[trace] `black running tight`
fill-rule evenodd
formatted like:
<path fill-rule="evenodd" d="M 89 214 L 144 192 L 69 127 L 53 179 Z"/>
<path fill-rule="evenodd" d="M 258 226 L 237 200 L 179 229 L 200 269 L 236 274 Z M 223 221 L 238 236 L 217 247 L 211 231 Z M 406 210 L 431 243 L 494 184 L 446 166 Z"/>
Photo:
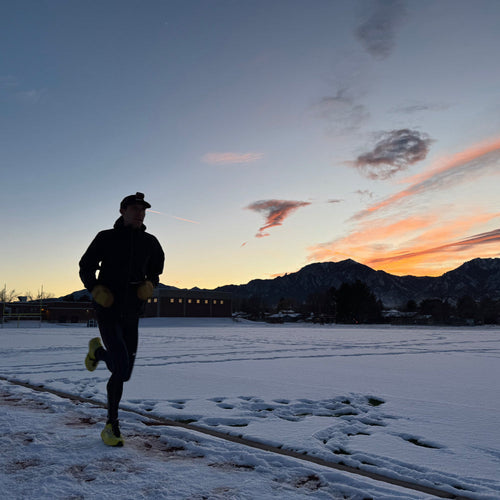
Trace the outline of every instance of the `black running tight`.
<path fill-rule="evenodd" d="M 99 329 L 105 349 L 100 348 L 96 352 L 96 358 L 100 361 L 104 361 L 111 373 L 107 386 L 108 406 L 108 421 L 112 421 L 118 419 L 118 409 L 123 391 L 123 384 L 130 379 L 134 364 L 138 341 L 138 318 L 130 318 L 124 321 L 121 321 L 109 318 L 98 318 Z"/>

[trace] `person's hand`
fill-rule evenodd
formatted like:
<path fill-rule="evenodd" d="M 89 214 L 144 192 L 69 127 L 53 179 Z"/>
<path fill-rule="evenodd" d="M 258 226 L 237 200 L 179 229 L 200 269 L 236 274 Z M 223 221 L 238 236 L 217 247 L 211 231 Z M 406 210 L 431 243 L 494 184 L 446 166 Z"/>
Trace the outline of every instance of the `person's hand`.
<path fill-rule="evenodd" d="M 151 281 L 147 280 L 146 280 L 138 286 L 137 291 L 137 295 L 140 300 L 145 301 L 152 297 L 153 293 L 154 287 Z"/>
<path fill-rule="evenodd" d="M 96 303 L 100 305 L 105 308 L 109 308 L 113 304 L 114 300 L 113 294 L 111 292 L 106 286 L 102 285 L 96 285 L 92 290 L 91 294 Z"/>

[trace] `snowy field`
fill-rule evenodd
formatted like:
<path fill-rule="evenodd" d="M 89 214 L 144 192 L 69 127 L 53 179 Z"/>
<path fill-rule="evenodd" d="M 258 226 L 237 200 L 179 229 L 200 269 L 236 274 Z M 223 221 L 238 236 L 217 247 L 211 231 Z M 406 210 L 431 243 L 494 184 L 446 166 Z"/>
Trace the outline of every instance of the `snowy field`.
<path fill-rule="evenodd" d="M 139 351 L 132 379 L 125 386 L 120 419 L 126 446 L 116 449 L 107 447 L 99 440 L 106 413 L 101 406 L 73 401 L 8 382 L 19 381 L 104 402 L 108 372 L 102 363 L 95 372 L 85 371 L 83 363 L 90 337 L 98 335 L 98 329 L 71 325 L 0 329 L 0 482 L 3 498 L 106 498 L 253 499 L 280 498 L 421 499 L 435 496 L 212 437 L 190 429 L 160 425 L 146 415 L 162 417 L 272 445 L 425 486 L 431 486 L 456 497 L 476 499 L 500 499 L 500 328 L 443 328 L 365 327 L 258 324 L 221 319 L 148 319 L 141 322 Z"/>

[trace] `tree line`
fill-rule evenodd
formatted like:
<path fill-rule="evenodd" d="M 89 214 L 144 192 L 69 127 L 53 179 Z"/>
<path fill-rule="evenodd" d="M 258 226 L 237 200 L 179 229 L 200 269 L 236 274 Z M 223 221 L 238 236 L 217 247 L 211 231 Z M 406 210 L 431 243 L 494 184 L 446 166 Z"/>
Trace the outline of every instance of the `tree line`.
<path fill-rule="evenodd" d="M 281 311 L 292 310 L 300 314 L 304 318 L 320 322 L 333 322 L 345 324 L 372 324 L 394 322 L 413 324 L 441 324 L 445 325 L 488 324 L 500 324 L 500 300 L 485 298 L 478 301 L 467 294 L 454 303 L 445 299 L 431 298 L 422 300 L 418 303 L 412 299 L 397 309 L 397 314 L 391 315 L 384 311 L 384 305 L 363 281 L 358 280 L 351 283 L 343 283 L 338 289 L 334 287 L 313 293 L 302 303 L 292 298 L 282 297 L 276 306 L 272 307 L 261 297 L 255 295 L 248 298 L 234 298 L 234 309 L 246 313 L 250 319 L 262 320 L 270 315 Z"/>
<path fill-rule="evenodd" d="M 0 302 L 8 303 L 13 302 L 22 297 L 27 301 L 33 301 L 49 299 L 54 297 L 53 293 L 48 293 L 42 290 L 39 290 L 35 293 L 28 291 L 24 293 L 19 293 L 14 289 L 8 290 L 5 285 L 4 288 L 0 290 Z"/>

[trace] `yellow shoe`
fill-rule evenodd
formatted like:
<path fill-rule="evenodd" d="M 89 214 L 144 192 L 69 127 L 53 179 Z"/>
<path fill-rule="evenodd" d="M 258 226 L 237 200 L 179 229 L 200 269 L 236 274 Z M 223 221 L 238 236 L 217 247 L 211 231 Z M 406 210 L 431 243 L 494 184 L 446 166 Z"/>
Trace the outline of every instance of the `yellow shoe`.
<path fill-rule="evenodd" d="M 111 423 L 107 423 L 105 427 L 101 433 L 101 437 L 104 443 L 109 446 L 121 447 L 124 443 L 124 440 L 120 432 L 118 420 Z"/>
<path fill-rule="evenodd" d="M 97 368 L 99 361 L 95 357 L 95 352 L 99 347 L 103 347 L 102 346 L 99 336 L 89 341 L 89 350 L 87 355 L 85 359 L 85 365 L 88 371 L 93 371 Z"/>

